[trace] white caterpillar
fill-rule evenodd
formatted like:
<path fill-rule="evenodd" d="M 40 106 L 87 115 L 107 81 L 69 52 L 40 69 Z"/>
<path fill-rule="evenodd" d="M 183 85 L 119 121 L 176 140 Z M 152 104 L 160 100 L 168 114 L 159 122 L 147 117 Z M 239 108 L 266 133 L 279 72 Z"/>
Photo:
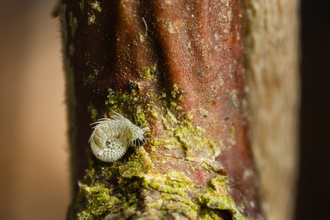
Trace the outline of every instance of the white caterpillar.
<path fill-rule="evenodd" d="M 90 124 L 94 126 L 94 130 L 92 134 L 89 139 L 93 153 L 100 160 L 106 162 L 112 162 L 117 160 L 121 158 L 126 152 L 130 144 L 137 146 L 141 146 L 145 144 L 145 140 L 144 133 L 149 129 L 146 127 L 139 127 L 135 125 L 130 121 L 126 118 L 119 114 L 113 111 L 112 119 L 106 118 L 99 119 L 97 122 Z"/>

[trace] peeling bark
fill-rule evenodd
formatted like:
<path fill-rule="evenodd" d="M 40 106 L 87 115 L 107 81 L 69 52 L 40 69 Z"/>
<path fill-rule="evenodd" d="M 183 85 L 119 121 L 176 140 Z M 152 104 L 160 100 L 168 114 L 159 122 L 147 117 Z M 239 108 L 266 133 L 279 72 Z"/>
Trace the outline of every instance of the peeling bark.
<path fill-rule="evenodd" d="M 242 57 L 243 49 L 241 37 L 241 14 L 238 0 L 228 1 L 171 1 L 167 0 L 139 1 L 87 1 L 61 0 L 61 13 L 64 61 L 67 77 L 67 93 L 69 108 L 73 200 L 67 219 L 252 219 L 262 219 L 262 214 L 258 179 L 247 135 L 245 80 Z M 111 111 L 116 111 L 137 125 L 145 124 L 151 129 L 146 135 L 146 145 L 138 147 L 131 147 L 121 160 L 110 163 L 101 162 L 92 154 L 88 142 L 91 131 L 90 124 L 100 118 L 111 117 Z"/>

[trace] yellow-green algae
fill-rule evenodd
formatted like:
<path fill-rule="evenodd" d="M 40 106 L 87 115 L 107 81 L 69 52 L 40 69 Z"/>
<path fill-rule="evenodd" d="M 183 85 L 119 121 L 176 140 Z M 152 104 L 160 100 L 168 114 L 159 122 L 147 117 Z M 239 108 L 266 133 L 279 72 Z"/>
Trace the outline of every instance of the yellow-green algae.
<path fill-rule="evenodd" d="M 96 23 L 96 16 L 94 12 L 94 11 L 98 12 L 102 12 L 102 9 L 100 5 L 100 2 L 96 1 L 94 2 L 89 2 L 90 8 L 88 13 L 87 11 L 88 17 L 87 21 L 88 25 L 90 25 Z M 81 2 L 83 3 L 79 3 L 82 10 L 83 11 L 85 4 L 84 6 L 84 1 Z"/>
<path fill-rule="evenodd" d="M 205 131 L 201 128 L 192 124 L 193 114 L 184 114 L 180 113 L 181 107 L 179 103 L 183 98 L 183 93 L 177 84 L 174 84 L 172 89 L 169 91 L 162 90 L 157 93 L 153 91 L 145 91 L 145 88 L 141 88 L 140 82 L 132 82 L 137 85 L 137 89 L 131 89 L 131 91 L 123 92 L 109 90 L 109 94 L 105 104 L 108 108 L 108 116 L 113 110 L 127 117 L 123 109 L 129 112 L 131 117 L 129 119 L 138 125 L 148 125 L 154 120 L 161 121 L 165 131 L 163 135 L 154 139 L 150 133 L 148 139 L 153 150 L 157 150 L 161 149 L 166 150 L 179 150 L 178 152 L 171 152 L 172 155 L 180 154 L 180 150 L 183 152 L 187 159 L 196 159 L 197 156 L 201 162 L 204 160 L 203 155 L 217 155 L 221 152 L 215 150 L 217 141 L 208 139 L 204 137 Z M 131 178 L 136 177 L 143 178 L 143 175 L 151 169 L 152 165 L 152 160 L 145 151 L 144 152 L 141 149 L 136 151 L 136 155 L 128 158 L 128 160 L 118 168 L 118 174 L 123 178 Z M 156 81 L 159 73 L 156 63 L 148 67 L 145 67 L 141 75 L 147 82 L 151 80 Z M 149 188 L 163 189 L 164 193 L 172 192 L 176 191 L 166 186 L 153 183 L 148 184 L 145 182 Z M 74 34 L 77 22 L 70 13 L 70 21 L 72 34 Z M 96 18 L 93 11 L 88 12 L 88 24 L 94 23 Z M 101 12 L 100 4 L 97 1 L 93 3 L 89 3 L 92 9 Z M 92 108 L 91 111 L 91 116 L 95 122 L 98 115 L 104 115 L 104 113 L 98 112 Z M 202 115 L 207 117 L 208 111 L 203 108 Z M 140 33 L 140 42 L 144 42 L 145 38 Z M 93 76 L 85 80 L 92 80 Z M 184 191 L 178 190 L 183 195 Z M 84 0 L 82 4 L 84 7 Z M 125 49 L 129 50 L 129 47 Z"/>
<path fill-rule="evenodd" d="M 148 126 L 155 121 L 161 121 L 165 132 L 161 135 L 154 139 L 152 132 L 147 133 L 147 140 L 150 144 L 153 151 L 160 150 L 164 151 L 164 155 L 179 157 L 185 156 L 186 161 L 178 161 L 178 165 L 185 164 L 191 167 L 185 170 L 185 175 L 181 172 L 172 170 L 154 172 L 152 168 L 154 163 L 164 164 L 168 161 L 164 157 L 156 156 L 149 157 L 143 146 L 137 147 L 128 155 L 116 162 L 97 165 L 91 159 L 90 168 L 85 178 L 80 184 L 80 190 L 75 214 L 77 219 L 96 219 L 105 218 L 118 219 L 143 216 L 143 213 L 136 210 L 141 204 L 141 195 L 143 195 L 150 213 L 156 212 L 159 218 L 167 213 L 178 212 L 187 217 L 194 220 L 198 215 L 200 219 L 223 219 L 222 214 L 211 210 L 228 210 L 235 219 L 244 219 L 233 200 L 229 197 L 226 177 L 217 172 L 210 160 L 210 155 L 218 156 L 221 152 L 217 146 L 218 141 L 205 138 L 205 130 L 198 126 L 194 126 L 191 120 L 197 116 L 193 114 L 182 114 L 178 105 L 172 105 L 183 98 L 178 86 L 174 85 L 169 97 L 166 91 L 161 91 L 157 94 L 152 91 L 146 91 L 146 87 L 135 81 L 135 86 L 126 92 L 110 90 L 105 104 L 108 109 L 107 115 L 111 115 L 113 110 L 127 117 L 125 113 L 130 112 L 130 120 L 139 126 L 144 125 Z M 201 186 L 189 179 L 186 175 L 191 175 L 197 171 L 190 161 L 199 161 L 204 168 L 215 177 L 208 186 Z M 97 116 L 104 115 L 91 107 L 91 116 L 95 122 Z M 153 191 L 157 193 L 155 198 L 150 197 Z M 170 154 L 165 152 L 171 150 Z M 206 110 L 202 113 L 206 114 Z"/>
<path fill-rule="evenodd" d="M 103 219 L 104 216 L 114 216 L 138 217 L 143 214 L 135 210 L 141 203 L 141 194 L 147 197 L 143 197 L 147 208 L 147 212 L 157 212 L 157 216 L 161 219 L 165 214 L 173 212 L 180 212 L 185 216 L 192 219 L 196 219 L 197 215 L 202 219 L 223 219 L 221 213 L 215 212 L 215 210 L 226 210 L 230 212 L 234 219 L 244 220 L 245 219 L 240 213 L 240 211 L 228 194 L 228 182 L 226 176 L 219 175 L 211 180 L 210 185 L 202 187 L 178 171 L 171 170 L 161 173 L 147 173 L 143 171 L 143 164 L 133 153 L 127 162 L 115 162 L 108 166 L 102 164 L 89 169 L 84 179 L 79 184 L 80 190 L 77 201 L 76 213 L 76 219 Z M 147 196 L 153 191 L 159 192 L 156 197 Z M 128 176 L 126 173 L 130 169 L 135 169 L 135 172 L 130 172 Z M 130 212 L 124 211 L 130 207 Z M 191 198 L 191 194 L 196 195 Z"/>
<path fill-rule="evenodd" d="M 100 8 L 100 3 L 98 1 L 94 1 L 96 2 L 90 3 L 92 9 L 97 10 L 99 12 L 103 11 L 102 10 L 101 6 Z"/>
<path fill-rule="evenodd" d="M 206 191 L 206 193 L 200 195 L 199 199 L 201 203 L 212 209 L 227 210 L 231 212 L 234 216 L 234 218 L 238 220 L 242 220 L 246 219 L 240 214 L 239 210 L 233 200 L 228 194 L 228 184 L 227 177 L 225 176 L 219 176 L 212 179 L 210 185 L 213 187 L 209 187 Z"/>
<path fill-rule="evenodd" d="M 136 154 L 132 154 L 129 159 L 129 161 L 125 164 L 119 167 L 119 172 L 122 177 L 129 178 L 136 176 L 139 177 L 143 176 L 143 172 L 148 172 L 152 167 L 152 163 L 147 153 L 142 146 L 136 148 Z"/>
<path fill-rule="evenodd" d="M 90 187 L 84 184 L 79 184 L 80 190 L 80 194 L 87 200 L 88 204 L 87 204 L 90 208 L 94 210 L 93 213 L 95 217 L 102 215 L 104 211 L 107 211 L 108 209 L 113 207 L 114 205 L 119 203 L 119 199 L 115 196 L 111 196 L 112 190 L 111 188 L 106 187 L 103 185 L 96 184 L 95 186 Z M 78 217 L 81 217 L 88 214 L 86 211 L 82 211 L 81 216 L 78 213 Z"/>
<path fill-rule="evenodd" d="M 153 65 L 149 68 L 145 68 L 144 72 L 144 76 L 147 81 L 154 80 L 156 80 L 156 75 L 157 65 L 155 64 Z"/>
<path fill-rule="evenodd" d="M 96 18 L 94 13 L 90 13 L 89 11 L 88 16 L 88 25 L 94 24 L 96 19 Z"/>
<path fill-rule="evenodd" d="M 111 167 L 106 167 L 100 166 L 88 170 L 84 179 L 79 184 L 80 191 L 79 192 L 76 203 L 76 214 L 75 219 L 99 219 L 107 215 L 123 212 L 129 207 L 134 208 L 138 201 L 138 196 L 136 192 L 138 191 L 140 185 L 138 180 L 131 182 L 126 182 L 125 180 L 121 179 L 118 171 L 120 167 L 116 163 Z M 107 181 L 111 179 L 118 180 L 118 182 L 112 183 Z"/>
<path fill-rule="evenodd" d="M 92 117 L 93 121 L 97 121 L 99 118 L 98 112 L 97 109 L 91 106 L 91 111 L 90 109 L 91 115 L 91 119 Z"/>
<path fill-rule="evenodd" d="M 117 170 L 110 179 L 118 179 L 118 184 L 108 185 L 104 186 L 106 192 L 113 201 L 118 201 L 114 198 L 119 198 L 121 209 L 110 208 L 108 204 L 107 216 L 113 214 L 122 212 L 124 208 L 129 206 L 136 207 L 139 205 L 138 195 L 143 188 L 145 192 L 155 191 L 159 192 L 158 199 L 150 201 L 147 205 L 150 209 L 157 209 L 158 214 L 163 215 L 169 212 L 179 210 L 184 215 L 195 220 L 199 212 L 200 219 L 222 219 L 221 215 L 217 214 L 210 210 L 226 210 L 232 213 L 235 219 L 244 219 L 237 208 L 235 204 L 228 194 L 228 190 L 226 177 L 221 176 L 216 172 L 211 169 L 213 175 L 219 175 L 211 181 L 211 187 L 202 187 L 190 180 L 180 172 L 171 170 L 166 172 L 156 173 L 150 172 L 154 161 L 164 160 L 160 157 L 158 158 L 148 156 L 143 147 L 139 147 L 126 161 L 119 161 L 110 165 L 111 170 Z M 216 142 L 213 140 L 209 140 L 203 136 L 204 130 L 197 126 L 193 126 L 190 121 L 193 117 L 190 113 L 182 117 L 176 117 L 180 112 L 167 100 L 172 97 L 181 96 L 178 87 L 174 86 L 175 93 L 171 92 L 171 97 L 166 96 L 165 92 L 161 91 L 159 95 L 153 95 L 151 92 L 147 95 L 150 101 L 142 107 L 139 103 L 142 97 L 139 93 L 119 92 L 109 91 L 108 99 L 106 102 L 110 113 L 113 110 L 124 115 L 123 109 L 127 109 L 131 111 L 134 118 L 129 118 L 138 125 L 148 124 L 154 120 L 162 119 L 162 123 L 167 133 L 161 138 L 150 139 L 150 143 L 154 150 L 161 149 L 182 149 L 185 154 L 187 159 L 195 157 L 195 153 L 201 151 L 205 154 L 210 155 L 214 154 L 216 147 Z M 98 208 L 87 206 L 78 213 L 81 215 L 99 217 L 95 214 L 101 213 Z M 106 206 L 101 202 L 103 197 L 90 198 L 85 196 L 86 199 L 96 201 L 97 205 L 102 207 Z M 138 178 L 133 184 L 129 185 L 127 179 Z M 160 108 L 154 104 L 160 102 L 166 107 Z M 132 211 L 131 215 L 138 215 L 137 212 Z M 193 168 L 186 173 L 194 172 Z M 82 189 L 80 194 L 84 194 L 85 190 Z M 190 197 L 191 193 L 195 195 L 195 198 Z M 200 161 L 205 165 L 207 161 Z M 98 190 L 102 188 L 98 184 Z M 113 207 L 117 204 L 112 202 Z M 121 192 L 118 193 L 119 188 Z"/>
<path fill-rule="evenodd" d="M 76 204 L 76 219 L 98 219 L 102 218 L 115 219 L 123 219 L 134 215 L 137 217 L 143 214 L 136 210 L 140 203 L 140 194 L 147 194 L 151 191 L 159 191 L 158 198 L 147 204 L 148 208 L 153 208 L 163 215 L 169 212 L 179 210 L 186 216 L 193 219 L 199 214 L 199 219 L 224 219 L 213 210 L 227 210 L 231 212 L 235 219 L 244 219 L 240 214 L 227 192 L 228 188 L 226 178 L 214 172 L 211 174 L 217 176 L 210 183 L 211 187 L 201 187 L 180 172 L 172 170 L 159 173 L 152 173 L 153 161 L 165 158 L 149 157 L 144 148 L 140 147 L 120 161 L 108 164 L 91 162 L 85 178 L 79 184 L 80 190 Z M 203 155 L 220 154 L 215 151 L 218 141 L 205 138 L 205 132 L 202 128 L 193 125 L 191 121 L 197 115 L 191 114 L 184 114 L 180 113 L 181 108 L 178 102 L 183 99 L 183 94 L 175 83 L 170 91 L 160 91 L 156 93 L 152 91 L 145 92 L 136 81 L 139 89 L 129 92 L 109 91 L 109 96 L 105 103 L 108 108 L 108 115 L 114 110 L 126 117 L 128 112 L 131 117 L 130 120 L 138 125 L 149 124 L 154 120 L 161 121 L 165 131 L 163 135 L 154 139 L 151 133 L 147 138 L 154 150 L 168 150 L 181 149 L 188 160 L 184 162 L 188 164 L 190 158 L 193 162 L 198 156 L 201 163 L 210 166 L 207 160 L 204 161 Z M 145 68 L 141 75 L 146 81 L 157 80 L 157 64 Z M 74 35 L 77 22 L 70 13 L 71 34 Z M 95 23 L 95 12 L 88 12 L 88 24 Z M 104 114 L 91 108 L 91 116 L 95 122 L 98 115 Z M 90 3 L 92 9 L 102 12 L 98 2 Z M 236 94 L 232 93 L 229 98 L 235 103 Z M 195 171 L 192 165 L 190 170 L 185 170 L 188 174 Z M 140 34 L 140 43 L 145 41 L 144 36 Z M 207 117 L 208 110 L 203 110 L 202 115 Z M 175 154 L 180 152 L 171 152 L 171 155 Z M 82 1 L 82 9 L 85 1 Z M 191 194 L 196 195 L 191 198 Z M 151 199 L 147 196 L 146 200 Z"/>

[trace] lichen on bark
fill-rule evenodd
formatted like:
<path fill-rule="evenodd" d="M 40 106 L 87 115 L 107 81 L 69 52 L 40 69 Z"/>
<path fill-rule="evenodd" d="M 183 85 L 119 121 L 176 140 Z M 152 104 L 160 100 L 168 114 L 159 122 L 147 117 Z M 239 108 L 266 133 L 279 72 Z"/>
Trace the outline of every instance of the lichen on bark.
<path fill-rule="evenodd" d="M 247 135 L 247 125 L 245 114 L 244 72 L 241 59 L 243 50 L 240 34 L 240 17 L 239 1 L 163 1 L 159 0 L 147 1 L 140 0 L 112 1 L 87 1 L 61 0 L 61 10 L 64 56 L 73 75 L 73 84 L 76 105 L 70 107 L 75 116 L 70 122 L 76 130 L 71 136 L 72 168 L 75 175 L 73 179 L 73 200 L 67 219 L 258 219 L 262 217 L 257 177 Z M 146 134 L 146 145 L 138 147 L 130 147 L 124 157 L 112 163 L 98 161 L 89 148 L 88 139 L 91 132 L 89 124 L 102 117 L 109 117 L 112 111 L 116 111 L 139 126 L 144 124 L 151 129 Z"/>

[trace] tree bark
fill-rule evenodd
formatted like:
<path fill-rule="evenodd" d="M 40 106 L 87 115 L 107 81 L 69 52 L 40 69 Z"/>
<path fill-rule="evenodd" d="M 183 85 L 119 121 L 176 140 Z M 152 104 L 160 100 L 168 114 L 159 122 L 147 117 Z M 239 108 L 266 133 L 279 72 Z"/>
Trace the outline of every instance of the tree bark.
<path fill-rule="evenodd" d="M 244 0 L 243 8 L 244 12 L 244 27 L 243 36 L 246 53 L 245 58 L 245 65 L 247 78 L 249 107 L 252 119 L 250 123 L 253 135 L 252 142 L 252 147 L 261 179 L 266 219 L 273 220 L 282 219 L 280 220 L 293 219 L 296 194 L 296 185 L 298 174 L 298 161 L 299 151 L 298 147 L 299 109 L 300 100 L 299 93 L 299 37 L 299 0 L 278 0 L 274 1 L 254 0 Z"/>
<path fill-rule="evenodd" d="M 243 61 L 243 48 L 241 34 L 241 23 L 242 15 L 238 0 L 208 1 L 171 1 L 167 0 L 139 1 L 90 1 L 62 0 L 60 9 L 62 29 L 64 62 L 67 79 L 67 89 L 72 177 L 73 199 L 67 219 L 262 219 L 263 215 L 258 180 L 248 136 L 246 89 Z M 111 117 L 112 111 L 116 111 L 137 125 L 145 124 L 151 129 L 146 135 L 146 145 L 138 147 L 130 147 L 124 157 L 115 162 L 107 163 L 99 161 L 91 152 L 88 142 L 91 131 L 90 124 L 100 118 Z M 256 111 L 251 107 L 254 119 Z"/>

